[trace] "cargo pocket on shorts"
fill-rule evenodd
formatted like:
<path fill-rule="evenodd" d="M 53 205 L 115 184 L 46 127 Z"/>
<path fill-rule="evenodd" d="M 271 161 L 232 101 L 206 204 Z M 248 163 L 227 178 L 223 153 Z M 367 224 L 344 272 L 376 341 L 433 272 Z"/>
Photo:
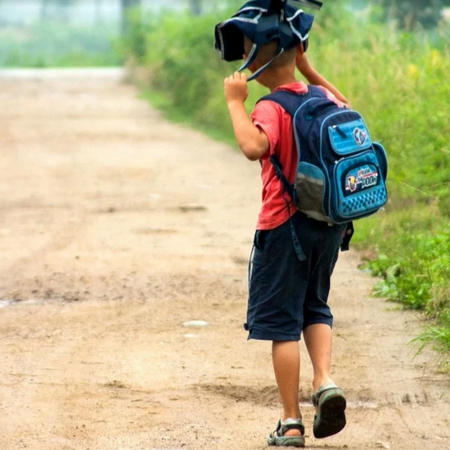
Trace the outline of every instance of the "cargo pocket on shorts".
<path fill-rule="evenodd" d="M 255 232 L 253 244 L 254 248 L 252 259 L 252 264 L 258 264 L 256 265 L 264 264 L 267 258 L 266 249 L 265 250 L 266 244 L 266 239 L 268 231 L 266 230 L 258 230 Z"/>

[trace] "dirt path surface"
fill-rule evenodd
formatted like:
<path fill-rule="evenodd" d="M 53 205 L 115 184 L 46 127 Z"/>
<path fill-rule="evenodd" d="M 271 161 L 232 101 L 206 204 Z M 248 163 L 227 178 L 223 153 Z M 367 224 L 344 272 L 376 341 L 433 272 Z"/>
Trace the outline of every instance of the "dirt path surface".
<path fill-rule="evenodd" d="M 247 342 L 243 326 L 246 304 L 246 268 L 259 201 L 259 168 L 236 152 L 197 133 L 169 123 L 137 97 L 135 88 L 121 82 L 117 71 L 57 72 L 0 74 L 0 449 L 66 450 L 265 449 L 265 438 L 275 425 L 280 411 L 271 365 L 269 342 Z M 421 331 L 417 315 L 398 311 L 397 306 L 369 296 L 373 281 L 357 269 L 359 255 L 350 252 L 342 254 L 335 274 L 331 302 L 335 317 L 334 377 L 349 396 L 348 426 L 340 435 L 321 441 L 312 438 L 311 367 L 304 357 L 301 392 L 309 449 L 355 449 L 442 450 L 450 448 L 450 382 L 436 371 L 438 356 L 428 350 L 416 358 L 409 341 Z M 186 327 L 186 321 L 207 321 L 206 327 Z"/>

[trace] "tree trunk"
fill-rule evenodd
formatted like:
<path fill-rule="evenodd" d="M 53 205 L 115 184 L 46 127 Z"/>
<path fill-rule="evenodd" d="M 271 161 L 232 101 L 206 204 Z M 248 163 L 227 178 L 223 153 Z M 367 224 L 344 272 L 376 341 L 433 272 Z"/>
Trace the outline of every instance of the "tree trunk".
<path fill-rule="evenodd" d="M 122 31 L 125 33 L 127 32 L 129 24 L 129 14 L 131 9 L 137 8 L 141 6 L 141 0 L 121 0 L 122 27 Z"/>
<path fill-rule="evenodd" d="M 41 11 L 40 15 L 42 20 L 51 18 L 57 19 L 63 21 L 68 21 L 70 13 L 70 8 L 72 5 L 74 0 L 42 0 L 41 7 Z"/>
<path fill-rule="evenodd" d="M 74 0 L 56 0 L 55 2 L 57 9 L 57 17 L 60 21 L 65 22 L 69 21 L 70 13 L 70 9 L 72 5 Z"/>
<path fill-rule="evenodd" d="M 41 20 L 45 20 L 48 16 L 48 10 L 49 0 L 42 0 L 40 16 L 41 18 Z"/>
<path fill-rule="evenodd" d="M 200 15 L 202 11 L 201 4 L 201 0 L 189 0 L 190 2 L 190 10 L 192 15 L 196 16 Z"/>
<path fill-rule="evenodd" d="M 102 20 L 101 9 L 101 0 L 95 0 L 95 20 L 96 24 L 101 24 Z"/>

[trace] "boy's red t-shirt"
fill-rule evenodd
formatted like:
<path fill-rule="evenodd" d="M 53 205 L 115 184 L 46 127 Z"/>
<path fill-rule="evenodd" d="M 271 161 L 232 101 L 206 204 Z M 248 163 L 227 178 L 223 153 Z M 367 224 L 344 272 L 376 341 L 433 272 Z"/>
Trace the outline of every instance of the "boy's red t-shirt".
<path fill-rule="evenodd" d="M 289 209 L 283 196 L 283 187 L 281 181 L 277 178 L 273 167 L 269 159 L 272 154 L 276 154 L 283 168 L 283 172 L 289 182 L 294 183 L 297 161 L 297 154 L 295 147 L 292 116 L 288 113 L 278 104 L 268 99 L 257 103 L 251 115 L 253 123 L 265 133 L 269 141 L 269 149 L 260 159 L 262 169 L 261 174 L 263 188 L 262 193 L 262 204 L 257 223 L 257 230 L 266 230 L 273 229 L 283 224 L 296 212 L 296 208 L 290 197 L 286 192 L 285 197 L 289 204 Z M 303 94 L 307 92 L 307 86 L 303 81 L 277 87 L 274 92 L 281 90 Z M 340 106 L 344 106 L 330 91 L 320 86 L 331 100 L 335 101 Z"/>

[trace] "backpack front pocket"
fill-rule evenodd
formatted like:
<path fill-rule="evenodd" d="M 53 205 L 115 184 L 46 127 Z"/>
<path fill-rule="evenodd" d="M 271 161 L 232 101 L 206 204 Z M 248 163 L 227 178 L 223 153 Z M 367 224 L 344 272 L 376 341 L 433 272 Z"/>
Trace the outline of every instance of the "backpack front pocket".
<path fill-rule="evenodd" d="M 379 210 L 387 201 L 387 194 L 383 174 L 380 168 L 380 164 L 374 152 L 370 150 L 360 155 L 342 159 L 336 162 L 334 169 L 337 196 L 335 197 L 334 204 L 330 205 L 332 211 L 333 219 L 337 221 L 344 221 L 350 218 L 358 218 L 367 216 Z"/>

